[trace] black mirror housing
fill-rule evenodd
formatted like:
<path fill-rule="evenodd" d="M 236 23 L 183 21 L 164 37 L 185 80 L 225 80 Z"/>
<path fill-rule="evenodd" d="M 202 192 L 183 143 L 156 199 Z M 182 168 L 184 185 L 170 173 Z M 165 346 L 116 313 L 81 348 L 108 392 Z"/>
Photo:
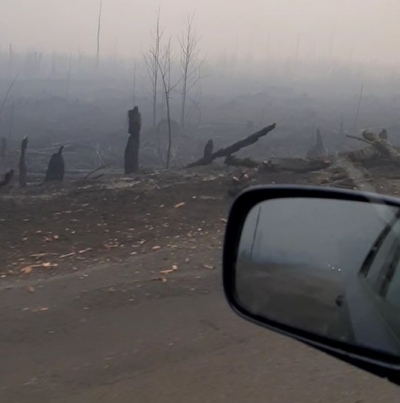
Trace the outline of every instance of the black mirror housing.
<path fill-rule="evenodd" d="M 223 283 L 225 295 L 230 306 L 241 317 L 254 323 L 298 340 L 344 361 L 380 376 L 385 377 L 396 383 L 400 372 L 400 341 L 398 353 L 389 352 L 382 349 L 372 349 L 365 345 L 356 343 L 351 343 L 311 331 L 299 322 L 295 323 L 281 320 L 273 315 L 277 304 L 271 305 L 267 315 L 251 310 L 244 302 L 238 292 L 238 274 L 237 265 L 242 234 L 247 219 L 253 208 L 261 203 L 276 200 L 290 200 L 294 207 L 301 200 L 309 200 L 318 201 L 318 205 L 329 202 L 352 202 L 363 203 L 381 208 L 388 208 L 400 212 L 400 200 L 390 197 L 371 193 L 328 188 L 301 186 L 261 186 L 247 189 L 237 197 L 231 208 L 226 229 L 223 253 Z M 372 247 L 365 260 L 370 262 L 377 250 Z M 288 294 L 280 293 L 280 297 L 283 305 L 287 306 Z M 343 309 L 342 295 L 335 299 L 338 309 Z M 271 231 L 266 238 L 271 239 Z M 254 280 L 253 284 L 260 283 Z M 272 284 L 269 279 L 267 284 Z M 348 294 L 353 293 L 348 289 Z"/>

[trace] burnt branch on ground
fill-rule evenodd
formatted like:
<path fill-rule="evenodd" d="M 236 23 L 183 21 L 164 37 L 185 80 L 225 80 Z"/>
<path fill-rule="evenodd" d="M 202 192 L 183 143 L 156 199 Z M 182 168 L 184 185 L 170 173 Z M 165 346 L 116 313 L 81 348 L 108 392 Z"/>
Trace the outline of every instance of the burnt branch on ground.
<path fill-rule="evenodd" d="M 266 136 L 270 132 L 275 129 L 276 125 L 275 123 L 270 125 L 235 143 L 225 148 L 220 149 L 210 155 L 205 155 L 198 160 L 188 165 L 188 168 L 205 165 L 211 164 L 214 160 L 218 158 L 227 157 L 237 152 L 243 148 L 251 145 L 257 142 L 261 137 Z"/>

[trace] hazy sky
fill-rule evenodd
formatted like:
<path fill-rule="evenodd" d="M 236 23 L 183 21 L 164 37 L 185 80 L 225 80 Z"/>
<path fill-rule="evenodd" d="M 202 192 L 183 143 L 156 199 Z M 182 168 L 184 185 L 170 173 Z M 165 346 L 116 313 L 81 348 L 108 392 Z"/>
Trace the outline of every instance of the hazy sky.
<path fill-rule="evenodd" d="M 202 37 L 202 47 L 209 56 L 218 56 L 224 52 L 247 56 L 250 52 L 262 59 L 268 56 L 268 50 L 271 56 L 294 56 L 299 42 L 299 57 L 326 57 L 332 48 L 333 56 L 342 58 L 383 59 L 397 63 L 400 58 L 400 1 L 394 0 L 196 0 L 103 0 L 102 54 L 115 54 L 127 56 L 139 55 L 149 42 L 150 32 L 154 25 L 157 8 L 161 6 L 162 22 L 167 34 L 175 37 L 181 31 L 185 18 L 191 13 L 196 12 L 196 26 Z M 31 49 L 49 51 L 95 53 L 97 20 L 100 0 L 0 0 L 0 45 L 4 50 L 11 42 L 15 49 Z"/>

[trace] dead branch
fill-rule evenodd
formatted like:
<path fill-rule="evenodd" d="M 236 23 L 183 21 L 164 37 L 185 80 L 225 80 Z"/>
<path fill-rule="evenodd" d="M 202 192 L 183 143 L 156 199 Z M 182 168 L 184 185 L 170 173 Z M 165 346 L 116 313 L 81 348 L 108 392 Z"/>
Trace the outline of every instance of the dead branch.
<path fill-rule="evenodd" d="M 11 83 L 6 92 L 5 99 L 4 97 L 3 102 L 0 108 L 0 119 L 7 102 L 7 101 L 13 87 L 17 80 L 18 76 L 18 73 Z"/>
<path fill-rule="evenodd" d="M 92 178 L 92 180 L 96 180 L 106 175 L 103 173 L 102 174 L 96 175 L 96 176 Z"/>
<path fill-rule="evenodd" d="M 372 142 L 356 136 L 350 135 L 346 135 L 346 137 L 357 140 L 363 142 L 364 142 L 370 145 L 374 145 L 373 144 Z"/>
<path fill-rule="evenodd" d="M 276 125 L 275 123 L 269 126 L 268 126 L 237 142 L 225 148 L 220 149 L 215 152 L 208 157 L 203 157 L 196 161 L 188 165 L 188 168 L 205 165 L 211 164 L 215 159 L 223 157 L 227 157 L 237 152 L 241 149 L 245 147 L 249 146 L 257 142 L 261 137 L 266 136 L 270 132 L 275 129 Z"/>
<path fill-rule="evenodd" d="M 100 166 L 93 170 L 88 173 L 83 179 L 86 180 L 92 175 L 97 172 L 103 169 L 105 169 L 112 165 L 113 164 L 102 164 L 104 165 Z M 101 174 L 102 177 L 105 174 Z"/>

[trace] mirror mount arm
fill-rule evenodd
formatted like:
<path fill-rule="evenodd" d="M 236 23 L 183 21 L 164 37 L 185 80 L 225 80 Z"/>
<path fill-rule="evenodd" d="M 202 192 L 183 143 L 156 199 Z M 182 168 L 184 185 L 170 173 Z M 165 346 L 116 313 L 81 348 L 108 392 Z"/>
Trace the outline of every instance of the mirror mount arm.
<path fill-rule="evenodd" d="M 387 379 L 390 382 L 400 386 L 400 372 L 396 370 L 390 369 L 374 363 L 370 363 L 353 357 L 344 355 L 340 353 L 336 353 L 330 350 L 323 347 L 317 346 L 311 343 L 302 340 L 298 340 L 309 346 L 327 354 L 335 358 L 345 362 L 358 368 L 373 374 L 381 378 Z M 293 337 L 296 338 L 296 336 Z"/>

